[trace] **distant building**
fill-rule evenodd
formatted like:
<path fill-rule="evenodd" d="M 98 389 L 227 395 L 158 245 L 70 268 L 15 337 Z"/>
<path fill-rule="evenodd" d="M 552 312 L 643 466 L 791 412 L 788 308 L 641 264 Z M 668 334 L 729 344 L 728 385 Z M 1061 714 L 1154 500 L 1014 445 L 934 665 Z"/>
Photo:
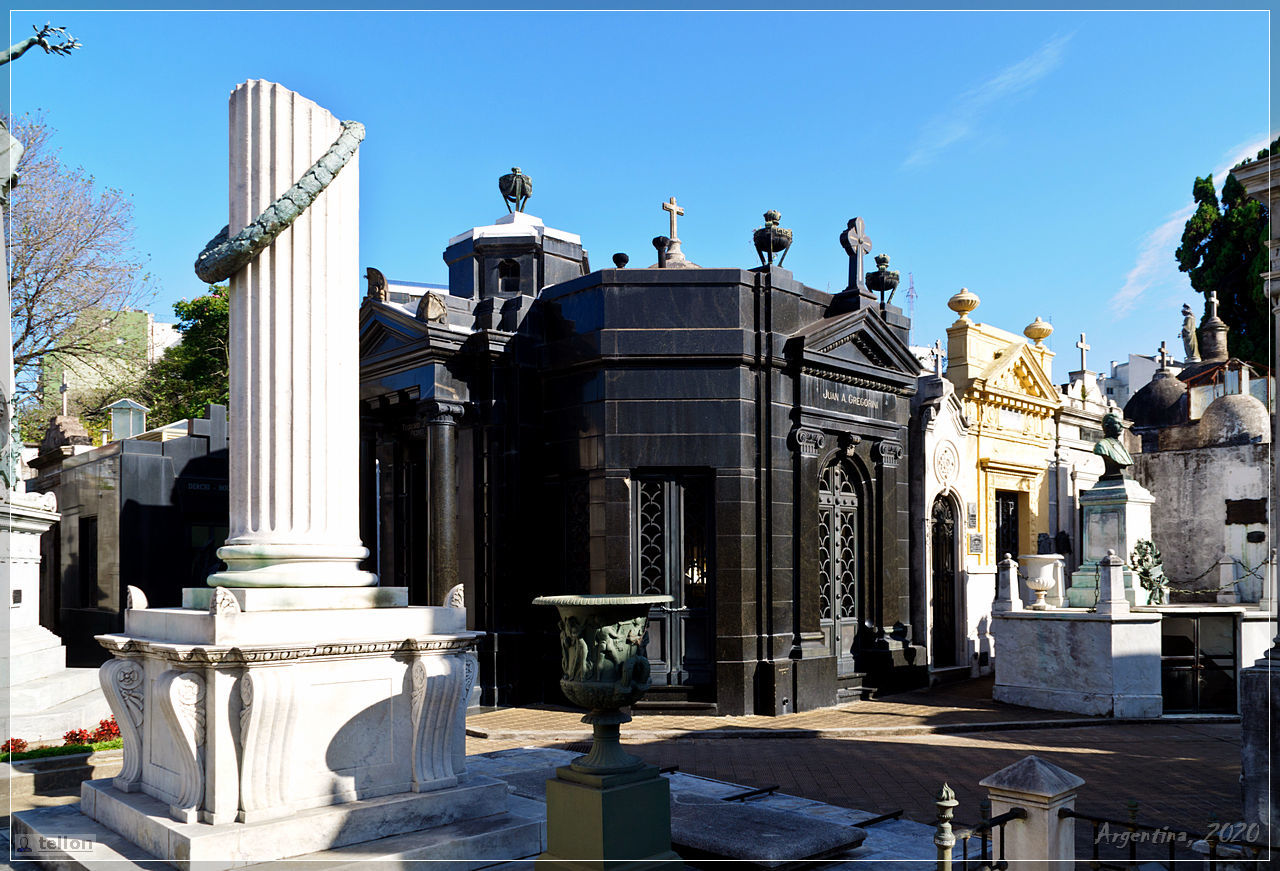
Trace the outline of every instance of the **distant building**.
<path fill-rule="evenodd" d="M 1154 355 L 1129 354 L 1127 361 L 1122 363 L 1111 361 L 1109 374 L 1098 379 L 1099 386 L 1107 400 L 1122 408 L 1126 405 L 1135 393 L 1151 381 L 1161 364 Z M 1171 361 L 1168 365 L 1169 371 L 1176 375 L 1182 370 L 1182 364 Z"/>
<path fill-rule="evenodd" d="M 75 356 L 55 353 L 44 356 L 39 376 L 39 389 L 42 408 L 49 417 L 63 412 L 62 384 L 66 383 L 66 408 L 72 415 L 84 411 L 84 403 L 99 399 L 96 393 L 132 374 L 137 374 L 160 358 L 167 349 L 180 341 L 182 336 L 175 324 L 158 322 L 152 313 L 144 311 L 105 311 L 93 309 L 81 313 L 72 331 L 89 337 L 94 352 Z"/>
<path fill-rule="evenodd" d="M 206 576 L 219 565 L 215 551 L 224 543 L 229 526 L 226 407 L 210 404 L 205 417 L 183 421 L 94 448 L 86 446 L 87 437 L 71 418 L 55 417 L 39 455 L 28 463 L 38 475 L 27 483 L 29 491 L 55 493 L 61 512 L 61 520 L 46 536 L 41 623 L 64 637 L 71 665 L 95 665 L 107 657 L 92 636 L 121 630 L 128 585 L 140 588 L 154 607 L 179 607 L 183 587 L 203 586 Z"/>

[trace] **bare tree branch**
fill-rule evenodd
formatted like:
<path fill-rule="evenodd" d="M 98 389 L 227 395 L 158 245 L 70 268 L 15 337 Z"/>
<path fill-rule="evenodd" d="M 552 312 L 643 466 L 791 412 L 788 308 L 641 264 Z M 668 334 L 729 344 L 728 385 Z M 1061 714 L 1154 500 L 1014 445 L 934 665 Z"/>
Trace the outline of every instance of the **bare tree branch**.
<path fill-rule="evenodd" d="M 139 309 L 154 296 L 143 258 L 133 248 L 132 202 L 118 189 L 97 187 L 94 178 L 82 169 L 64 166 L 50 140 L 51 131 L 41 116 L 17 118 L 13 132 L 26 148 L 18 167 L 18 183 L 12 190 L 8 218 L 9 272 L 15 377 L 19 402 L 29 401 L 37 390 L 41 363 L 52 357 L 81 366 L 98 369 L 132 365 L 136 347 L 119 347 L 113 327 L 126 311 Z"/>

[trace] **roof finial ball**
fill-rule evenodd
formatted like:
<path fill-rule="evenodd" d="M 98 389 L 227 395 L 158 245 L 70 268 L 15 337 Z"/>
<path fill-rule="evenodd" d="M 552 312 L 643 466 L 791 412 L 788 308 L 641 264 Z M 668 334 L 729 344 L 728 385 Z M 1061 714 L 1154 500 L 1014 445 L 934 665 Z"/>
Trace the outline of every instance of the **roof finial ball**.
<path fill-rule="evenodd" d="M 1043 340 L 1053 333 L 1053 329 L 1052 325 L 1044 321 L 1037 315 L 1034 321 L 1026 326 L 1023 332 L 1026 337 L 1033 340 L 1036 347 L 1043 347 Z"/>
<path fill-rule="evenodd" d="M 960 291 L 949 299 L 947 303 L 948 307 L 958 315 L 960 321 L 969 322 L 968 314 L 979 306 L 980 300 L 977 295 L 962 287 Z"/>

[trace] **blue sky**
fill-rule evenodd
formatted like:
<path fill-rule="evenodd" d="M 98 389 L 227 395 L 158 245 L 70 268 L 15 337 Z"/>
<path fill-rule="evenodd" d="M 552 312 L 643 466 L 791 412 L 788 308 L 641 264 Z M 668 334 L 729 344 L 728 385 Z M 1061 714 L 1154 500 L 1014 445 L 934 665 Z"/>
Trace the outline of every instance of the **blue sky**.
<path fill-rule="evenodd" d="M 71 10 L 10 13 L 11 43 L 47 20 L 67 27 L 85 46 L 67 58 L 30 53 L 8 67 L 12 111 L 44 110 L 64 160 L 133 195 L 137 248 L 150 257 L 157 316 L 171 320 L 172 301 L 202 292 L 190 266 L 204 243 L 226 223 L 226 99 L 234 85 L 251 77 L 277 81 L 368 128 L 361 154 L 361 262 L 399 280 L 445 283 L 442 252 L 449 237 L 505 213 L 495 179 L 516 164 L 536 181 L 527 210 L 558 228 L 581 234 L 596 269 L 609 266 L 612 253 L 625 250 L 637 266 L 653 262 L 652 237 L 667 231 L 660 203 L 674 195 L 686 210 L 679 231 L 687 257 L 705 266 L 757 266 L 750 233 L 774 207 L 796 236 L 785 265 L 807 284 L 836 292 L 846 284 L 847 259 L 837 240 L 849 217 L 861 215 L 877 252 L 892 254 L 892 266 L 915 284 L 913 342 L 930 344 L 954 318 L 944 301 L 964 285 L 982 297 L 974 318 L 1018 332 L 1037 315 L 1053 322 L 1056 381 L 1078 366 L 1077 334 L 1088 332 L 1091 370 L 1167 343 L 1180 354 L 1180 305 L 1201 305 L 1173 260 L 1196 176 L 1226 168 L 1270 140 L 1267 12 L 486 12 L 100 12 Z"/>

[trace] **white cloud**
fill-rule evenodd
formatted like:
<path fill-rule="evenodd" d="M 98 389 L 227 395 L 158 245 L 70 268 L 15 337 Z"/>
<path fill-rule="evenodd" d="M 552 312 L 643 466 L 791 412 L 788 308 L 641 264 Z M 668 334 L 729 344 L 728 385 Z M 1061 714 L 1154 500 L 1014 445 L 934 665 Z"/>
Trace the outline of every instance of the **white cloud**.
<path fill-rule="evenodd" d="M 1123 285 L 1110 301 L 1109 308 L 1115 315 L 1126 315 L 1136 307 L 1148 290 L 1158 288 L 1168 297 L 1175 293 L 1191 294 L 1189 278 L 1178 270 L 1174 252 L 1178 246 L 1185 224 L 1196 208 L 1193 200 L 1166 218 L 1162 223 L 1143 238 L 1134 264 L 1127 274 Z M 1241 143 L 1225 151 L 1213 173 L 1214 180 L 1220 191 L 1229 169 L 1246 157 L 1252 157 L 1271 140 L 1268 136 Z"/>
<path fill-rule="evenodd" d="M 903 162 L 903 166 L 918 166 L 930 163 L 946 148 L 974 134 L 982 117 L 992 106 L 1009 99 L 1030 88 L 1061 64 L 1067 43 L 1074 34 L 1069 34 L 1051 39 L 1030 56 L 1006 68 L 987 81 L 957 97 L 949 107 L 930 121 L 921 132 L 915 147 Z"/>

